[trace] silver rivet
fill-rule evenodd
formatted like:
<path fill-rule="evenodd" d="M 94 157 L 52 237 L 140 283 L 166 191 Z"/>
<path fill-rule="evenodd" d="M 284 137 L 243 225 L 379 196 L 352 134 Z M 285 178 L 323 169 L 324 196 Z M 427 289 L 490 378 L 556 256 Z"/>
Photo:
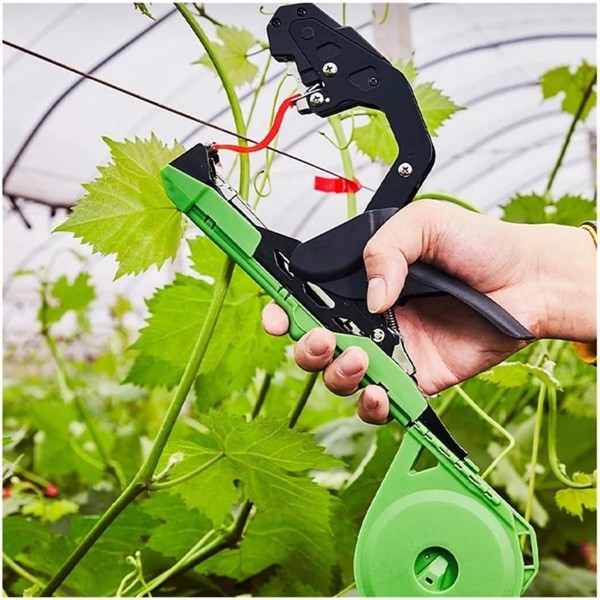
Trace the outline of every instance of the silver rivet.
<path fill-rule="evenodd" d="M 337 74 L 338 70 L 338 68 L 336 64 L 332 62 L 328 62 L 323 66 L 322 71 L 324 75 L 328 77 L 332 77 Z"/>
<path fill-rule="evenodd" d="M 385 337 L 385 333 L 382 329 L 378 328 L 372 331 L 372 339 L 377 343 L 382 342 Z"/>
<path fill-rule="evenodd" d="M 405 162 L 401 164 L 400 164 L 398 168 L 398 172 L 401 177 L 405 178 L 409 177 L 412 173 L 413 169 L 411 165 L 409 163 Z"/>
<path fill-rule="evenodd" d="M 319 106 L 323 104 L 325 100 L 323 94 L 319 92 L 315 92 L 317 93 L 312 94 L 309 99 L 312 106 Z"/>

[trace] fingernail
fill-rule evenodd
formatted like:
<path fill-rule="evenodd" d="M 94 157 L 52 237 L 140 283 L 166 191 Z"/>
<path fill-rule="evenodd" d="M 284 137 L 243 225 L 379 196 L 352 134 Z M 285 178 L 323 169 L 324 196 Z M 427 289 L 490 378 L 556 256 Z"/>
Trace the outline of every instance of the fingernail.
<path fill-rule="evenodd" d="M 367 295 L 367 304 L 368 308 L 371 313 L 378 313 L 384 306 L 386 299 L 386 280 L 380 277 L 376 277 L 369 280 Z"/>
<path fill-rule="evenodd" d="M 348 377 L 353 376 L 360 372 L 364 367 L 360 352 L 350 350 L 340 357 L 340 363 L 338 369 L 341 376 Z"/>
<path fill-rule="evenodd" d="M 369 411 L 373 411 L 377 409 L 379 405 L 379 401 L 375 398 L 369 397 L 364 400 L 363 404 L 365 409 Z"/>
<path fill-rule="evenodd" d="M 311 332 L 306 340 L 306 347 L 307 351 L 311 356 L 315 357 L 319 357 L 326 353 L 328 349 L 327 341 L 322 339 L 316 332 Z"/>

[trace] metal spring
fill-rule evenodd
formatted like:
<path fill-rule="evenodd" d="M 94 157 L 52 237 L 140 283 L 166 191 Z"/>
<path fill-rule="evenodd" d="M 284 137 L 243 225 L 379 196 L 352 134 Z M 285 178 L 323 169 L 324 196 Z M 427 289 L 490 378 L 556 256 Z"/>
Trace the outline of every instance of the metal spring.
<path fill-rule="evenodd" d="M 387 327 L 395 333 L 399 333 L 399 328 L 395 313 L 393 308 L 391 308 L 386 311 L 383 314 Z"/>

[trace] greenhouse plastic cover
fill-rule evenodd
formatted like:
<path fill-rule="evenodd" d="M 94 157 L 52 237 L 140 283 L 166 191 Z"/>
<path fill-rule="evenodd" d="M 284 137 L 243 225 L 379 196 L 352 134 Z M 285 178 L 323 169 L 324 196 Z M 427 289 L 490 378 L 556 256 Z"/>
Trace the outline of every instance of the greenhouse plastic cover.
<path fill-rule="evenodd" d="M 561 111 L 559 98 L 543 101 L 538 82 L 541 75 L 552 67 L 596 61 L 596 4 L 447 4 L 390 7 L 390 20 L 401 7 L 409 18 L 413 51 L 420 82 L 432 81 L 464 109 L 441 128 L 435 139 L 437 162 L 422 190 L 441 191 L 463 198 L 497 217 L 501 205 L 517 192 L 542 192 L 572 118 Z M 3 166 L 11 171 L 5 182 L 4 245 L 5 332 L 9 338 L 30 334 L 36 295 L 31 281 L 11 277 L 12 271 L 46 264 L 54 255 L 53 272 L 76 273 L 80 263 L 64 249 L 82 249 L 70 235 L 49 233 L 65 218 L 65 210 L 52 211 L 47 205 L 68 206 L 83 195 L 81 184 L 97 176 L 96 166 L 107 163 L 110 154 L 101 136 L 117 139 L 147 138 L 153 132 L 166 143 L 176 139 L 188 147 L 198 142 L 231 142 L 235 139 L 123 95 L 5 46 L 3 58 L 4 91 Z M 214 74 L 195 62 L 203 53 L 195 37 L 171 4 L 151 4 L 155 23 L 127 4 L 11 4 L 3 6 L 4 38 L 87 72 L 104 61 L 95 75 L 230 130 L 234 124 L 224 94 Z M 345 196 L 319 193 L 312 188 L 316 169 L 279 156 L 271 173 L 272 194 L 261 202 L 258 215 L 272 228 L 305 240 L 340 222 L 345 216 Z M 293 112 L 286 116 L 278 144 L 283 150 L 341 174 L 340 154 L 319 131 L 328 132 L 327 121 Z M 594 188 L 595 118 L 594 114 L 575 134 L 554 187 L 556 194 L 579 193 L 591 197 Z M 174 266 L 136 278 L 125 277 L 112 284 L 116 266 L 111 259 L 93 256 L 90 269 L 103 294 L 127 293 L 143 317 L 143 302 L 157 285 L 171 280 Z M 265 27 L 276 5 L 240 4 L 206 4 L 207 11 L 220 21 L 249 29 L 258 39 L 266 40 Z M 259 140 L 267 130 L 273 95 L 285 67 L 275 62 L 269 80 L 259 97 L 249 136 Z M 347 21 L 376 46 L 371 4 L 348 4 Z M 351 148 L 358 178 L 365 186 L 376 188 L 386 170 Z M 247 85 L 239 90 L 245 112 L 250 106 L 253 88 Z M 321 4 L 337 20 L 342 19 L 340 4 Z M 359 192 L 359 209 L 366 205 L 372 192 Z M 253 58 L 261 68 L 268 57 L 265 51 Z M 261 168 L 263 156 L 253 156 L 253 172 Z M 23 214 L 15 212 L 7 197 L 16 198 Z M 290 79 L 283 90 L 291 91 L 295 85 Z M 179 257 L 175 266 L 181 269 L 185 259 Z M 231 164 L 232 157 L 223 155 L 223 162 Z M 21 199 L 43 200 L 42 204 Z"/>

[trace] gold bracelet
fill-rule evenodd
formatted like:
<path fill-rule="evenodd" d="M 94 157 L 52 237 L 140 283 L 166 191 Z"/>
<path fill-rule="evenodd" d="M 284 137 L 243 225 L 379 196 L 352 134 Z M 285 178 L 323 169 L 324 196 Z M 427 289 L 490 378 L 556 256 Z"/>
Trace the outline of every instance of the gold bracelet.
<path fill-rule="evenodd" d="M 593 365 L 597 365 L 597 343 L 595 340 L 594 342 L 588 343 L 572 342 L 573 346 L 579 358 L 588 364 Z M 597 246 L 597 226 L 596 222 L 590 221 L 586 221 L 579 226 L 589 232 L 596 246 Z"/>

